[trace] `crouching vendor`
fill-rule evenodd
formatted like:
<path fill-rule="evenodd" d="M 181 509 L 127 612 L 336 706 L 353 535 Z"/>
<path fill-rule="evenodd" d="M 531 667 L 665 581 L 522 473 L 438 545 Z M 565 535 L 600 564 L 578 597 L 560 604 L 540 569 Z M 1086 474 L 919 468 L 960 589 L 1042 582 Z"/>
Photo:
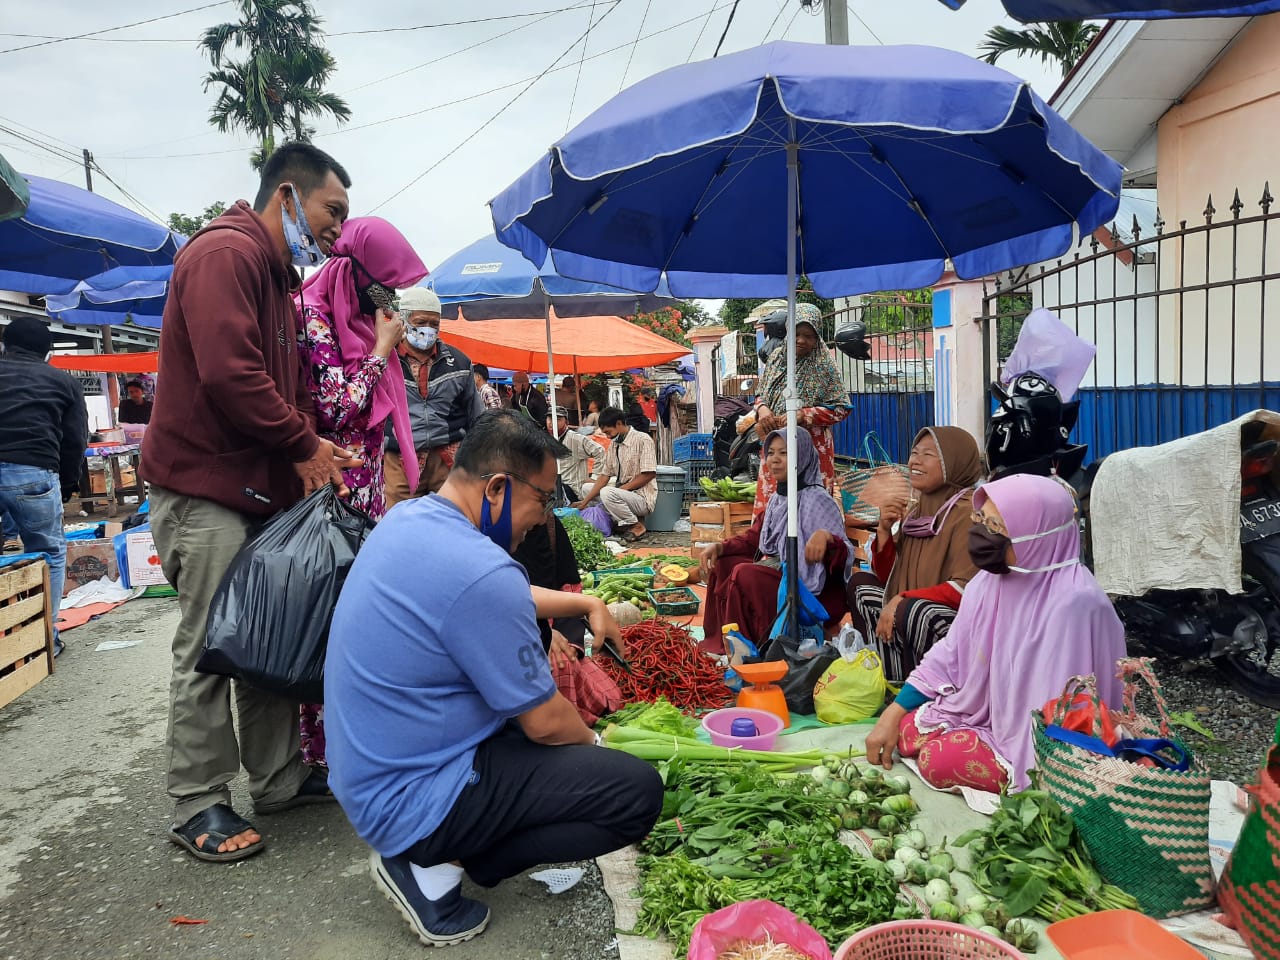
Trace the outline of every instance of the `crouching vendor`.
<path fill-rule="evenodd" d="M 494 409 L 482 415 L 461 443 L 452 472 L 438 494 L 400 505 L 377 526 L 355 561 L 334 614 L 326 663 L 326 708 L 331 787 L 358 833 L 374 848 L 370 861 L 374 881 L 426 945 L 460 944 L 485 930 L 490 908 L 461 894 L 463 877 L 488 888 L 537 864 L 589 859 L 637 841 L 648 833 L 662 808 L 662 782 L 647 762 L 598 746 L 599 740 L 555 687 L 539 635 L 537 617 L 586 616 L 596 637 L 621 639 L 602 602 L 594 598 L 533 588 L 510 552 L 552 510 L 561 445 L 522 414 Z"/>

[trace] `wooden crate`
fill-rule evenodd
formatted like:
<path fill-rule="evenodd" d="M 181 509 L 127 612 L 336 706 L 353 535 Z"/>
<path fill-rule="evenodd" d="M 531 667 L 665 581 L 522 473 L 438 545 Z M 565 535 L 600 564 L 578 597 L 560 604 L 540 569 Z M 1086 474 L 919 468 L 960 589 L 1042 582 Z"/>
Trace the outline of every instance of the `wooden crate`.
<path fill-rule="evenodd" d="M 49 578 L 48 567 L 43 559 L 35 559 L 0 568 L 0 709 L 54 672 L 53 641 L 53 624 L 49 599 Z"/>

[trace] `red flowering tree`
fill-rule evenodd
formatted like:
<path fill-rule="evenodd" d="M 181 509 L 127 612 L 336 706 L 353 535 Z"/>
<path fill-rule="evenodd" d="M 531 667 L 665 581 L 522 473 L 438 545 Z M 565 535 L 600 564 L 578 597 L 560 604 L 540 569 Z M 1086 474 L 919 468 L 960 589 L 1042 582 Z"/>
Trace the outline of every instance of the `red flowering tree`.
<path fill-rule="evenodd" d="M 687 347 L 691 346 L 686 335 L 689 323 L 685 318 L 685 312 L 675 307 L 665 307 L 657 311 L 635 315 L 627 318 L 631 322 L 667 339 Z"/>

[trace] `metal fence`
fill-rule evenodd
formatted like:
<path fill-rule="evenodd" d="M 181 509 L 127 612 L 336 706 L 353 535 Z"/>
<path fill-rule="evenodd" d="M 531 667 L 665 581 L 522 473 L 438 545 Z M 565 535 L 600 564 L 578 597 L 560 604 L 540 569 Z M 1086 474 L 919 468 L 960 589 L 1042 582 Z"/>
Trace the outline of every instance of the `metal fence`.
<path fill-rule="evenodd" d="M 852 414 L 834 429 L 837 456 L 860 461 L 879 458 L 883 452 L 894 462 L 905 463 L 916 432 L 935 421 L 932 304 L 910 302 L 896 295 L 867 296 L 862 304 L 827 315 L 823 332 L 828 341 L 843 323 L 859 319 L 867 327 L 871 359 L 865 362 L 852 360 L 837 352 L 835 356 L 851 396 Z"/>
<path fill-rule="evenodd" d="M 1144 228 L 1135 213 L 1130 224 L 1101 230 L 1083 241 L 1070 258 L 1001 275 L 987 291 L 982 319 L 988 382 L 997 377 L 1013 348 L 1025 317 L 1036 307 L 1049 308 L 1079 335 L 1095 344 L 1098 351 L 1079 391 L 1080 415 L 1073 439 L 1088 444 L 1095 459 L 1120 449 L 1166 442 L 1210 428 L 1257 408 L 1280 409 L 1280 337 L 1267 335 L 1267 327 L 1280 319 L 1275 281 L 1280 278 L 1280 252 L 1268 229 L 1280 214 L 1266 185 L 1259 200 L 1246 206 L 1237 191 L 1223 218 L 1209 197 L 1200 223 L 1181 222 L 1171 232 L 1159 214 Z"/>

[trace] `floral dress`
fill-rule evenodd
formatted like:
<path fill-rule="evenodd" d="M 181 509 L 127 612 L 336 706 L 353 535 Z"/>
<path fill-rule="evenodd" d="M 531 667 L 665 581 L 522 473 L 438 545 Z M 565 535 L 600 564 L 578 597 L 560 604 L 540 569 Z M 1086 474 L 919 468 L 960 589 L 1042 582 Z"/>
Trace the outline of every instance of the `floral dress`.
<path fill-rule="evenodd" d="M 363 461 L 361 466 L 343 471 L 344 482 L 350 492 L 346 501 L 375 520 L 385 515 L 383 460 L 386 423 L 370 423 L 370 413 L 373 390 L 388 367 L 388 359 L 370 355 L 364 358 L 357 373 L 349 377 L 345 372 L 340 348 L 328 318 L 312 308 L 306 308 L 303 315 L 305 335 L 300 350 L 315 408 L 318 435 L 353 452 Z M 302 704 L 300 710 L 301 745 L 305 762 L 312 764 L 325 763 L 325 741 L 323 725 L 323 704 Z"/>
<path fill-rule="evenodd" d="M 315 406 L 318 435 L 352 451 L 363 461 L 361 466 L 343 471 L 344 481 L 350 492 L 347 501 L 377 521 L 385 514 L 383 463 L 386 423 L 370 423 L 370 407 L 374 388 L 387 369 L 388 359 L 370 355 L 365 357 L 358 372 L 349 378 L 344 369 L 343 358 L 328 318 L 308 306 L 304 312 L 305 337 L 300 349 Z"/>

